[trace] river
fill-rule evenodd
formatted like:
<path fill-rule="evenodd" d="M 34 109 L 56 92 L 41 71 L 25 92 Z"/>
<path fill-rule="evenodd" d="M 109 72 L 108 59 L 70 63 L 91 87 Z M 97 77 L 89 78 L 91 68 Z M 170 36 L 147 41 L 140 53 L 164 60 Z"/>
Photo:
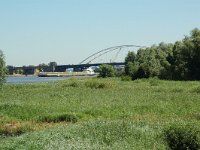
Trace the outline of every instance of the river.
<path fill-rule="evenodd" d="M 44 82 L 49 82 L 61 80 L 72 78 L 72 77 L 45 77 L 29 76 L 9 76 L 7 77 L 6 78 L 6 83 L 9 84 L 18 84 L 29 83 Z M 73 77 L 75 78 L 85 78 L 82 76 L 75 76 L 77 77 Z"/>

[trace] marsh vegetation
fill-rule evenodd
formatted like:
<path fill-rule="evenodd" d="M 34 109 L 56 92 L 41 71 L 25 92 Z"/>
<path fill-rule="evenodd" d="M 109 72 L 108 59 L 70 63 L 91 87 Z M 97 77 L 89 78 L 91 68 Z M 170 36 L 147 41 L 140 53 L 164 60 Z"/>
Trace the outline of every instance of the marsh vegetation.
<path fill-rule="evenodd" d="M 182 135 L 187 135 L 189 140 L 183 139 L 183 141 L 195 141 L 196 145 L 189 143 L 199 148 L 200 112 L 200 97 L 199 93 L 200 81 L 167 81 L 155 79 L 141 79 L 133 81 L 118 78 L 102 79 L 94 78 L 92 79 L 72 79 L 49 83 L 19 84 L 21 85 L 4 85 L 0 93 L 0 149 L 94 149 L 167 149 L 170 145 L 170 141 L 174 136 L 179 137 L 182 141 Z M 186 132 L 182 132 L 182 128 L 179 127 L 187 128 Z"/>

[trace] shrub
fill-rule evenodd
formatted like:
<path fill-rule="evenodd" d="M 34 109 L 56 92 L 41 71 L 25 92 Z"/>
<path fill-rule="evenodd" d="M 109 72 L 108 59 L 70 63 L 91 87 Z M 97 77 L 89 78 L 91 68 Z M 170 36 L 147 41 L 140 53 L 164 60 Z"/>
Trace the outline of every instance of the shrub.
<path fill-rule="evenodd" d="M 56 115 L 42 116 L 39 117 L 38 121 L 45 122 L 51 123 L 50 122 L 56 123 L 59 122 L 65 122 L 63 121 L 67 122 L 71 122 L 74 123 L 78 121 L 78 117 L 72 114 L 62 114 L 60 115 Z"/>
<path fill-rule="evenodd" d="M 198 150 L 200 147 L 199 131 L 197 129 L 190 126 L 170 126 L 169 128 L 165 129 L 164 134 L 164 138 L 166 142 L 167 143 L 169 148 L 173 150 Z"/>
<path fill-rule="evenodd" d="M 6 66 L 5 68 L 6 64 L 5 66 L 5 60 L 3 59 L 5 59 L 2 51 L 0 49 L 0 89 L 2 85 L 5 81 L 6 70 Z"/>
<path fill-rule="evenodd" d="M 105 78 L 108 77 L 114 77 L 115 73 L 115 71 L 113 67 L 113 66 L 105 64 L 103 66 L 102 64 L 99 68 L 99 77 Z"/>

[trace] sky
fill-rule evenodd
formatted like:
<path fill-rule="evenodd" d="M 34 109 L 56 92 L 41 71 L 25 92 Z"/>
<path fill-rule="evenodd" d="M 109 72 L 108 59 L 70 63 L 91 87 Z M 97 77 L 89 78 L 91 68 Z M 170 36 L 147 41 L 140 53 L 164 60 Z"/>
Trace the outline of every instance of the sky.
<path fill-rule="evenodd" d="M 189 35 L 191 30 L 195 28 L 200 28 L 200 0 L 0 0 L 0 48 L 3 52 L 5 56 L 7 65 L 19 66 L 28 65 L 37 65 L 43 63 L 48 63 L 54 61 L 60 65 L 69 64 L 77 64 L 90 55 L 98 51 L 109 47 L 130 44 L 148 46 L 162 42 L 171 43 L 183 39 L 185 35 Z"/>

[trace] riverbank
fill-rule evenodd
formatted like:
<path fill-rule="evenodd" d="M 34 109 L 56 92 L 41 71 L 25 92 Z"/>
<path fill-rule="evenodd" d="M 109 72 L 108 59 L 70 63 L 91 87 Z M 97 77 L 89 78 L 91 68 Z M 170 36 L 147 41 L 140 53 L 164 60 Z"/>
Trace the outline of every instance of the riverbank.
<path fill-rule="evenodd" d="M 73 79 L 58 81 L 53 84 L 45 83 L 10 85 L 4 85 L 0 93 L 0 149 L 92 149 L 124 149 L 125 146 L 128 149 L 167 149 L 166 144 L 163 138 L 163 130 L 170 125 L 178 125 L 182 126 L 189 124 L 198 128 L 200 127 L 199 117 L 200 107 L 200 98 L 199 91 L 200 83 L 196 81 L 191 82 L 169 81 L 164 81 L 153 79 L 145 79 L 133 81 L 122 81 L 118 78 L 104 79 L 92 78 L 87 79 Z"/>

